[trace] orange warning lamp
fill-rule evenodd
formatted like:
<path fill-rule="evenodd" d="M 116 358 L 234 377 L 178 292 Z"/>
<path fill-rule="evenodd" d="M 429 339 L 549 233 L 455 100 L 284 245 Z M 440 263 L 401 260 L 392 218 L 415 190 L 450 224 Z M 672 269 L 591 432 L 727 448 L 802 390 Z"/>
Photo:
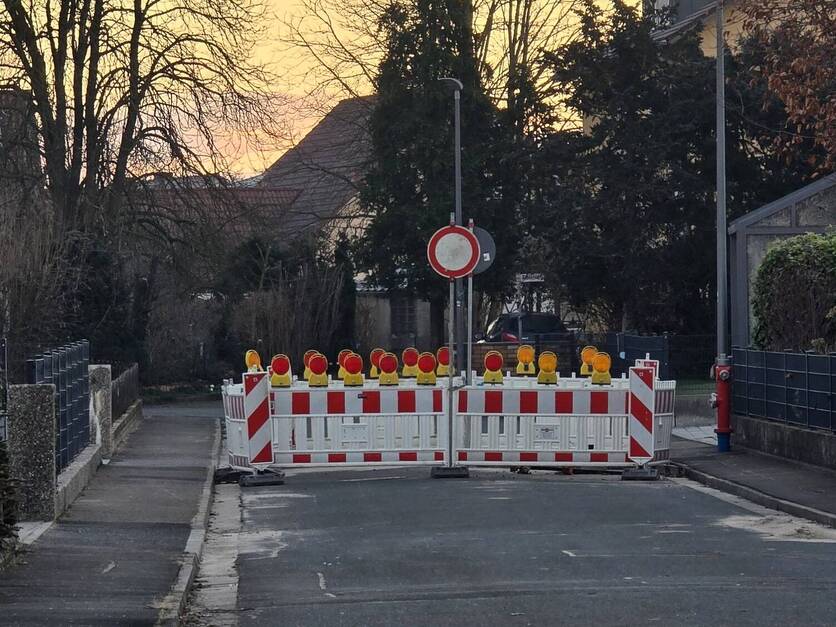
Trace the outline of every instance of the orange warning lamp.
<path fill-rule="evenodd" d="M 379 385 L 398 385 L 398 376 L 397 372 L 398 366 L 398 360 L 395 354 L 386 352 L 380 357 L 378 366 L 380 371 L 379 376 Z"/>
<path fill-rule="evenodd" d="M 598 351 L 595 346 L 588 345 L 581 350 L 581 358 L 582 364 L 580 370 L 580 376 L 590 376 L 592 373 L 592 366 L 593 360 Z"/>
<path fill-rule="evenodd" d="M 492 350 L 487 352 L 484 358 L 484 363 L 485 371 L 483 377 L 484 383 L 497 384 L 503 384 L 503 375 L 501 370 L 504 362 L 502 354 L 496 350 Z"/>
<path fill-rule="evenodd" d="M 344 359 L 353 353 L 353 351 L 349 349 L 342 349 L 338 354 L 337 361 L 339 366 L 338 373 L 338 379 L 343 380 L 345 375 L 344 363 Z"/>
<path fill-rule="evenodd" d="M 304 373 L 303 376 L 304 380 L 308 381 L 311 373 L 309 368 L 309 364 L 310 358 L 318 353 L 318 351 L 312 349 L 305 352 L 303 356 Z"/>
<path fill-rule="evenodd" d="M 431 352 L 425 352 L 420 354 L 417 361 L 417 367 L 418 371 L 417 378 L 417 384 L 422 385 L 435 385 L 436 381 L 436 375 L 435 371 L 436 367 L 436 358 Z"/>
<path fill-rule="evenodd" d="M 436 356 L 438 364 L 436 371 L 437 376 L 449 376 L 449 371 L 450 357 L 449 348 L 445 346 L 438 349 L 436 353 Z"/>
<path fill-rule="evenodd" d="M 262 368 L 260 356 L 257 351 L 251 349 L 246 352 L 245 357 L 245 363 L 248 372 L 258 372 L 262 371 Z"/>
<path fill-rule="evenodd" d="M 592 384 L 601 385 L 609 385 L 611 381 L 610 369 L 611 365 L 611 357 L 606 352 L 599 352 L 593 357 L 592 367 L 593 371 L 591 377 Z"/>
<path fill-rule="evenodd" d="M 271 375 L 271 385 L 275 387 L 291 387 L 291 366 L 289 357 L 284 354 L 277 354 L 272 358 L 270 367 Z"/>
<path fill-rule="evenodd" d="M 310 376 L 308 380 L 309 386 L 328 386 L 328 377 L 326 373 L 328 365 L 328 361 L 324 355 L 317 353 L 309 358 L 308 363 L 308 368 L 310 371 Z"/>
<path fill-rule="evenodd" d="M 539 371 L 537 377 L 538 384 L 557 384 L 557 375 L 556 370 L 558 362 L 557 355 L 551 351 L 543 351 L 538 359 L 538 365 Z"/>
<path fill-rule="evenodd" d="M 379 375 L 379 362 L 380 358 L 384 355 L 386 351 L 381 348 L 376 348 L 371 351 L 370 356 L 370 361 L 371 365 L 369 377 L 373 379 L 377 379 Z"/>
<path fill-rule="evenodd" d="M 343 368 L 345 372 L 343 379 L 345 386 L 362 386 L 364 382 L 364 378 L 362 373 L 363 367 L 363 361 L 360 355 L 352 352 L 344 357 L 343 362 Z"/>
<path fill-rule="evenodd" d="M 419 372 L 418 368 L 419 352 L 414 347 L 410 347 L 403 350 L 402 355 L 403 366 L 402 375 L 405 378 L 415 378 Z"/>
<path fill-rule="evenodd" d="M 535 350 L 532 346 L 523 344 L 517 348 L 517 362 L 516 372 L 518 375 L 527 376 L 535 374 L 534 362 Z"/>

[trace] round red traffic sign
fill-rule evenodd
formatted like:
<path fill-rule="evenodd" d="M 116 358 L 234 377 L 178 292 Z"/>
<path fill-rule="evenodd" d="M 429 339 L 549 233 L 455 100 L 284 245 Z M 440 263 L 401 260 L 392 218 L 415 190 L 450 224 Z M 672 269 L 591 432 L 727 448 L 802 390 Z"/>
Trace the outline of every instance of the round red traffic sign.
<path fill-rule="evenodd" d="M 449 279 L 463 278 L 472 273 L 479 261 L 480 253 L 480 246 L 477 238 L 470 230 L 462 226 L 450 225 L 440 229 L 433 234 L 428 244 L 427 253 L 430 264 L 437 273 Z"/>

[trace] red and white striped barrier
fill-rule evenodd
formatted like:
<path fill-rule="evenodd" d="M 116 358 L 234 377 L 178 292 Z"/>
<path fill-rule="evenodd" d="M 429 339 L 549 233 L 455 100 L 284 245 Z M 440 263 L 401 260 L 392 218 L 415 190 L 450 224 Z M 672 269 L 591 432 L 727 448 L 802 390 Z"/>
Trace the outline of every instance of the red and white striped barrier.
<path fill-rule="evenodd" d="M 639 465 L 643 465 L 653 460 L 655 446 L 654 431 L 654 416 L 656 401 L 654 388 L 655 378 L 655 369 L 645 367 L 631 367 L 629 373 L 630 388 L 629 393 L 629 420 L 628 429 L 630 438 L 628 455 L 631 460 Z"/>
<path fill-rule="evenodd" d="M 256 373 L 244 373 L 243 378 L 243 395 L 244 413 L 246 420 L 248 439 L 248 457 L 250 464 L 255 467 L 262 464 L 269 465 L 274 462 L 272 440 L 272 426 L 270 418 L 270 405 L 269 401 L 270 389 L 270 382 L 266 372 L 258 372 Z"/>
<path fill-rule="evenodd" d="M 655 379 L 648 367 L 628 379 L 617 379 L 607 386 L 591 385 L 586 379 L 560 379 L 557 385 L 539 385 L 531 379 L 507 379 L 502 386 L 477 385 L 454 390 L 452 447 L 448 445 L 446 380 L 434 386 L 420 386 L 408 381 L 395 386 L 379 386 L 376 381 L 367 381 L 363 387 L 346 387 L 337 382 L 322 388 L 296 382 L 289 388 L 269 388 L 270 421 L 263 422 L 266 376 L 248 372 L 243 386 L 225 382 L 223 387 L 230 465 L 246 469 L 266 458 L 265 435 L 272 432 L 272 463 L 279 466 L 446 465 L 448 449 L 455 465 L 625 467 L 668 459 L 675 398 L 675 382 Z"/>

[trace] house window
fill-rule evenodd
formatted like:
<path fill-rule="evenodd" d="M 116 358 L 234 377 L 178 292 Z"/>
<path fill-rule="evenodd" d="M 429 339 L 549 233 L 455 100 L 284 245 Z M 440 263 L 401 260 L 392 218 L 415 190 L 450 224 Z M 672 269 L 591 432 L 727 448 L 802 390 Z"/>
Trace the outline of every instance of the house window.
<path fill-rule="evenodd" d="M 395 336 L 407 336 L 416 334 L 416 304 L 414 298 L 394 297 L 390 300 L 391 314 L 391 333 Z"/>

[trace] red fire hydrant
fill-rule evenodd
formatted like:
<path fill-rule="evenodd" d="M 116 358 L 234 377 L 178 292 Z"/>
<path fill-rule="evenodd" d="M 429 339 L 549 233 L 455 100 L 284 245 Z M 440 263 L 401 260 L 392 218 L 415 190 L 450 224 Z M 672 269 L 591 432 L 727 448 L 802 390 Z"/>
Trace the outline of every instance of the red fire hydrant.
<path fill-rule="evenodd" d="M 716 389 L 711 405 L 717 409 L 717 427 L 715 431 L 717 435 L 718 447 L 718 452 L 730 452 L 731 444 L 730 440 L 732 431 L 730 419 L 732 366 L 728 362 L 716 364 L 714 370 Z"/>

